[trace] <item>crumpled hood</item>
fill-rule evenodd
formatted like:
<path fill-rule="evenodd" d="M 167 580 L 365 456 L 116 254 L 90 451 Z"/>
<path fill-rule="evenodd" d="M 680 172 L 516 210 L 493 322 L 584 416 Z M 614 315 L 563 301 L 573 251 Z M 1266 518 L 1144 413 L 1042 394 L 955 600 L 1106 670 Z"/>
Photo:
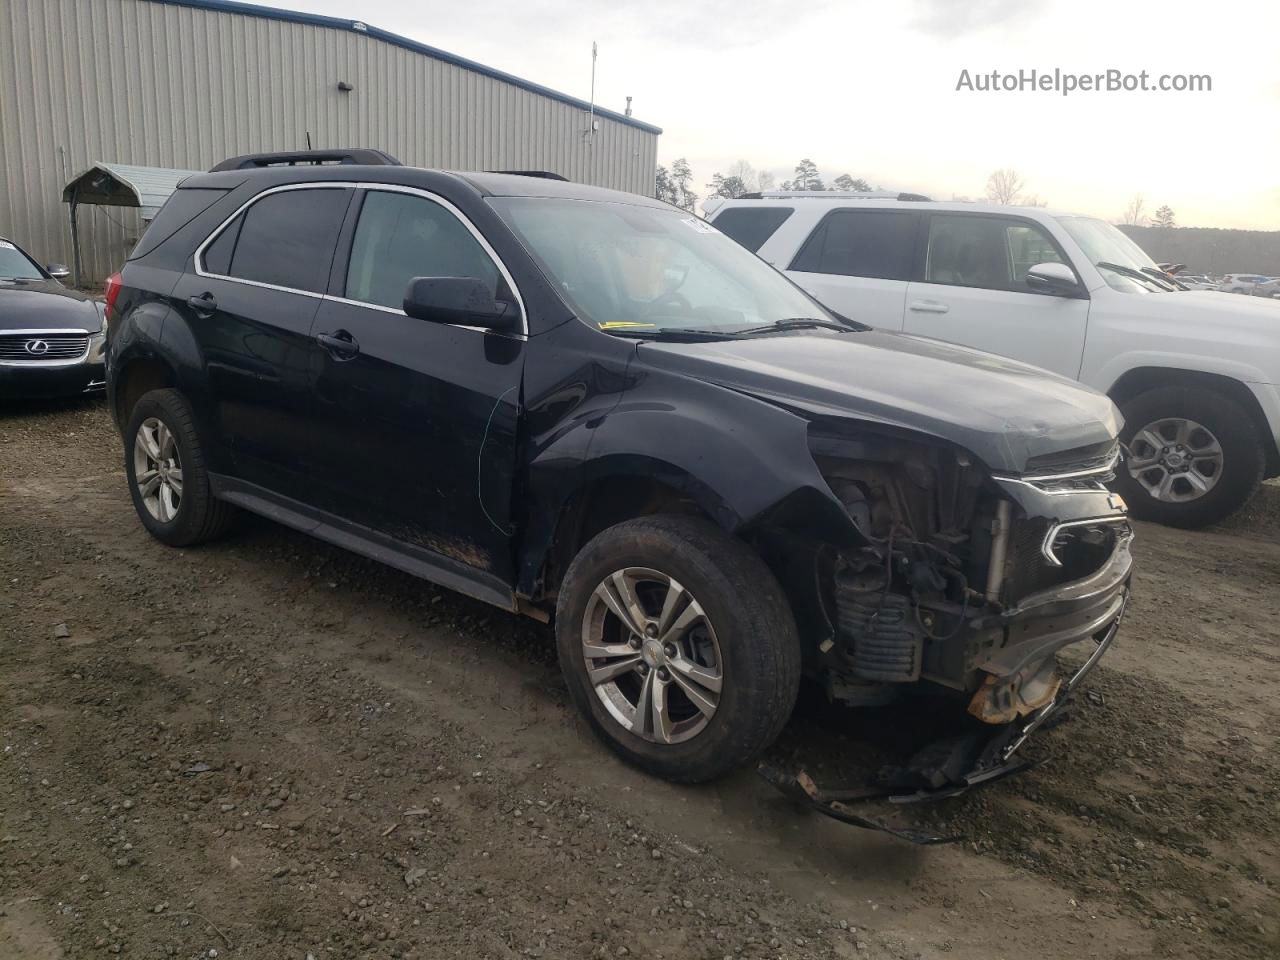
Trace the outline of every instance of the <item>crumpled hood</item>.
<path fill-rule="evenodd" d="M 29 281 L 12 281 L 0 280 L 0 331 L 19 329 L 74 329 L 95 332 L 101 328 L 102 315 L 97 304 L 88 295 L 66 287 L 54 280 Z"/>
<path fill-rule="evenodd" d="M 940 438 L 965 448 L 994 471 L 1021 472 L 1029 459 L 1114 440 L 1123 421 L 1111 400 L 1090 388 L 1035 367 L 955 345 L 883 331 L 832 333 L 816 331 L 701 343 L 643 342 L 638 350 L 641 360 L 658 368 L 722 385 L 779 404 L 824 417 L 845 417 L 895 426 Z"/>

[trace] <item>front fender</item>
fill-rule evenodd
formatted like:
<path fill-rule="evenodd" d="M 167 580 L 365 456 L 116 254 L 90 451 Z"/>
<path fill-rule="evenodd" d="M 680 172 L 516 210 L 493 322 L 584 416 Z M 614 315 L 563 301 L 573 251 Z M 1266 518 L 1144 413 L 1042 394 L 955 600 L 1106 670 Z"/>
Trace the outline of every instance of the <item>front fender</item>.
<path fill-rule="evenodd" d="M 530 463 L 531 520 L 522 569 L 522 588 L 530 587 L 542 565 L 561 516 L 576 496 L 611 479 L 642 478 L 657 481 L 694 501 L 707 516 L 732 535 L 768 526 L 784 527 L 791 533 L 842 546 L 860 542 L 856 528 L 818 470 L 808 446 L 808 423 L 804 418 L 763 401 L 714 384 L 651 371 L 632 379 L 632 386 L 610 410 L 595 419 L 579 421 Z"/>

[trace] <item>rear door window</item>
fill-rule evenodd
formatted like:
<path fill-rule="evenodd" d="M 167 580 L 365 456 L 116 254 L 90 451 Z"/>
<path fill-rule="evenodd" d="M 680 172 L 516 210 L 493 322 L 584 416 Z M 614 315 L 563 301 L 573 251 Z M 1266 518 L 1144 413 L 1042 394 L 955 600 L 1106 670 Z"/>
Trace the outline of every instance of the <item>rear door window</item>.
<path fill-rule="evenodd" d="M 340 228 L 350 198 L 350 190 L 343 188 L 308 188 L 269 194 L 251 205 L 240 217 L 226 228 L 204 252 L 203 265 L 206 272 L 293 290 L 322 293 L 326 286 Z"/>
<path fill-rule="evenodd" d="M 905 281 L 912 279 L 922 214 L 885 210 L 837 210 L 827 215 L 814 230 L 789 267 L 792 271 Z"/>
<path fill-rule="evenodd" d="M 793 213 L 795 208 L 785 207 L 737 207 L 722 211 L 713 222 L 715 227 L 752 252 L 757 252 L 760 248 Z"/>

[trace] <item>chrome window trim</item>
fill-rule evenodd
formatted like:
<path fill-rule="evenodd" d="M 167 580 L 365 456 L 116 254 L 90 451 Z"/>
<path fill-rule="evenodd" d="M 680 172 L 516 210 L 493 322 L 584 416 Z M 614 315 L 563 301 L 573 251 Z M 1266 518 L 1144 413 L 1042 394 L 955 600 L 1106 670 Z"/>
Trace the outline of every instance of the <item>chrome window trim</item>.
<path fill-rule="evenodd" d="M 505 263 L 474 224 L 454 205 L 444 198 L 420 188 L 397 184 L 335 181 L 318 181 L 313 183 L 287 184 L 265 190 L 251 197 L 216 227 L 196 249 L 193 259 L 194 270 L 198 276 L 304 296 L 316 300 L 334 302 L 406 317 L 404 310 L 328 294 L 287 287 L 209 272 L 204 269 L 203 257 L 206 250 L 224 230 L 256 202 L 270 195 L 293 190 L 322 189 L 364 190 L 414 195 L 437 204 L 453 215 L 469 232 L 493 262 L 514 296 L 521 316 L 521 331 L 504 334 L 521 340 L 528 337 L 528 315 L 522 295 Z M 449 324 L 456 328 L 488 333 L 497 332 L 485 327 L 457 324 Z"/>
<path fill-rule="evenodd" d="M 1102 524 L 1121 523 L 1128 525 L 1129 518 L 1127 514 L 1114 515 L 1054 523 L 1048 530 L 1042 543 L 1041 550 L 1043 556 L 1053 567 L 1061 567 L 1062 563 L 1055 554 L 1053 548 L 1054 542 L 1061 531 L 1069 528 Z"/>
<path fill-rule="evenodd" d="M 12 329 L 0 330 L 0 337 L 39 336 L 83 336 L 87 338 L 86 346 L 83 354 L 71 359 L 41 360 L 0 360 L 0 366 L 24 368 L 51 368 L 73 366 L 83 363 L 87 358 L 92 348 L 92 341 L 96 334 L 92 331 L 70 328 L 60 328 L 58 329 Z"/>

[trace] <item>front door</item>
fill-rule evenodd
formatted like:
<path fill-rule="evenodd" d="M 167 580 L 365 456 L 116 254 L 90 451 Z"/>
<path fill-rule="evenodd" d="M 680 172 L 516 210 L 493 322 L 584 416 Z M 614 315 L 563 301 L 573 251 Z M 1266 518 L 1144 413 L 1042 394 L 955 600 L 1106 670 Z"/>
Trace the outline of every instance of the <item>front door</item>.
<path fill-rule="evenodd" d="M 313 332 L 325 344 L 315 380 L 316 427 L 310 434 L 321 483 L 321 507 L 359 526 L 512 583 L 513 490 L 521 378 L 527 344 L 523 336 L 412 319 L 401 309 L 406 289 L 414 277 L 474 277 L 483 280 L 496 297 L 515 297 L 511 281 L 477 233 L 448 204 L 418 190 L 362 189 L 335 263 L 330 293 L 317 312 Z"/>
<path fill-rule="evenodd" d="M 1058 247 L 1038 225 L 1022 218 L 991 215 L 939 213 L 931 215 L 923 281 L 912 282 L 907 288 L 904 330 L 908 333 L 950 341 L 1035 365 L 1074 379 L 1080 374 L 1090 300 L 1055 296 L 1031 291 L 1024 281 L 1029 268 L 1041 262 L 1068 262 Z"/>
<path fill-rule="evenodd" d="M 339 231 L 352 191 L 344 188 L 288 188 L 264 194 L 222 229 L 196 255 L 195 270 L 185 273 L 170 296 L 175 309 L 185 313 L 205 362 L 216 419 L 239 478 L 299 500 L 308 500 L 311 473 L 306 438 L 313 414 L 312 379 L 320 354 L 310 330 L 327 281 Z"/>

